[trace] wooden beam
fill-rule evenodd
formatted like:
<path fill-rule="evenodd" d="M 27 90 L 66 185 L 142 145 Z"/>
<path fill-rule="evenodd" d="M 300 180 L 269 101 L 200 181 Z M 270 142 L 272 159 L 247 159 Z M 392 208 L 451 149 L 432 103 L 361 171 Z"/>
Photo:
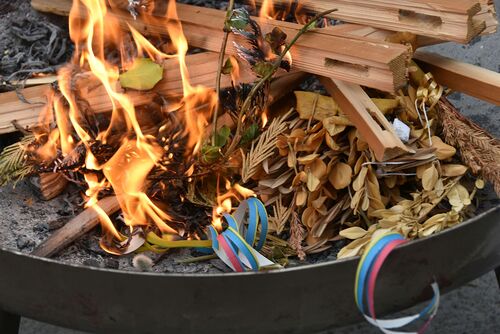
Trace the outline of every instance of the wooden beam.
<path fill-rule="evenodd" d="M 18 131 L 12 122 L 15 121 L 22 127 L 30 127 L 36 125 L 46 105 L 51 85 L 42 85 L 24 89 L 19 92 L 29 104 L 20 99 L 16 92 L 0 93 L 0 134 Z M 136 107 L 148 103 L 158 94 L 165 96 L 177 96 L 182 95 L 182 81 L 177 60 L 171 59 L 164 62 L 164 77 L 151 92 L 126 91 Z M 186 56 L 186 61 L 190 74 L 190 81 L 193 86 L 202 85 L 206 87 L 214 88 L 218 61 L 218 55 L 210 52 Z M 299 84 L 307 75 L 302 72 L 294 72 L 290 73 L 280 73 L 271 86 L 269 103 L 273 103 L 283 96 L 288 91 Z M 85 98 L 95 113 L 108 112 L 112 110 L 112 105 L 107 93 L 101 85 L 87 90 Z M 255 79 L 250 72 L 241 70 L 240 82 L 251 82 Z M 222 76 L 222 87 L 229 87 L 231 84 L 229 76 Z"/>
<path fill-rule="evenodd" d="M 392 126 L 366 93 L 359 85 L 352 84 L 329 78 L 321 77 L 320 80 L 323 85 L 349 119 L 356 127 L 360 134 L 372 149 L 378 161 L 386 161 L 407 153 L 411 153 L 413 151 L 405 146 L 396 134 Z"/>
<path fill-rule="evenodd" d="M 376 1 L 370 0 L 300 0 L 301 9 L 312 12 L 321 12 L 336 7 L 337 11 L 328 16 L 345 22 L 361 24 L 388 30 L 409 32 L 418 35 L 432 37 L 436 39 L 466 43 L 487 29 L 490 33 L 494 28 L 496 19 L 494 14 L 491 10 L 492 6 L 491 1 L 487 0 L 380 0 Z M 274 5 L 288 5 L 289 0 L 274 0 Z M 264 0 L 256 0 L 258 4 Z"/>
<path fill-rule="evenodd" d="M 500 105 L 500 73 L 492 71 L 473 65 L 465 63 L 430 52 L 419 51 L 414 55 L 414 59 L 423 70 L 432 74 L 438 83 L 456 91 L 459 91 L 472 96 L 496 105 Z"/>
<path fill-rule="evenodd" d="M 338 34 L 343 34 L 346 36 L 360 36 L 378 41 L 383 41 L 393 43 L 398 43 L 411 44 L 414 51 L 422 47 L 444 43 L 447 41 L 436 39 L 436 38 L 413 34 L 408 32 L 397 32 L 363 25 L 348 23 L 339 25 L 331 26 L 323 28 L 320 32 L 327 33 L 332 31 Z"/>
<path fill-rule="evenodd" d="M 56 254 L 60 251 L 91 230 L 99 224 L 99 215 L 93 208 L 87 208 L 55 232 L 47 239 L 33 250 L 32 255 L 43 257 L 50 257 Z M 107 197 L 97 202 L 97 204 L 101 209 L 109 215 L 116 213 L 120 208 L 119 202 L 115 196 Z"/>
<path fill-rule="evenodd" d="M 378 41 L 360 36 L 345 36 L 341 34 L 329 33 L 322 33 L 320 28 L 306 34 L 298 41 L 292 49 L 294 68 L 300 71 L 336 78 L 342 80 L 385 91 L 393 92 L 407 83 L 406 73 L 410 52 L 406 46 L 382 41 Z M 184 33 L 190 45 L 212 51 L 219 51 L 222 38 L 224 33 L 222 28 L 224 24 L 225 12 L 213 9 L 181 4 L 177 4 L 178 15 L 182 23 Z M 167 34 L 165 22 L 165 17 L 157 12 L 154 16 L 143 14 L 135 21 L 127 11 L 115 10 L 107 14 L 116 18 L 119 23 L 125 26 L 129 24 L 141 32 L 147 34 Z M 32 0 L 32 6 L 37 10 L 54 12 L 55 7 L 59 13 L 68 14 L 71 7 L 70 1 L 48 0 Z M 270 31 L 275 27 L 279 27 L 287 34 L 289 39 L 293 38 L 302 26 L 297 24 L 275 20 L 258 19 L 264 32 Z M 228 53 L 237 54 L 232 42 L 241 42 L 241 37 L 231 35 L 229 43 Z"/>
<path fill-rule="evenodd" d="M 39 117 L 46 105 L 50 89 L 50 85 L 41 85 L 24 89 L 19 92 L 29 104 L 21 100 L 16 92 L 9 92 L 0 94 L 0 133 L 5 133 L 17 131 L 11 122 L 16 120 L 19 125 L 23 127 L 35 125 L 38 121 Z M 182 94 L 182 81 L 177 60 L 175 59 L 169 59 L 164 62 L 164 79 L 160 81 L 152 91 L 148 92 L 139 92 L 131 90 L 127 92 L 136 106 L 142 105 L 150 102 L 154 94 L 169 95 Z M 214 53 L 204 53 L 202 54 L 190 55 L 186 57 L 186 62 L 190 70 L 191 75 L 190 80 L 193 85 L 203 85 L 207 87 L 214 87 L 218 61 L 218 55 Z M 102 86 L 98 86 L 87 91 L 87 99 L 94 112 L 98 113 L 111 111 L 112 107 L 111 101 L 108 96 L 105 90 Z M 223 76 L 222 86 L 226 87 L 230 85 L 230 80 L 227 76 Z M 251 80 L 249 75 L 244 71 L 242 80 Z"/>

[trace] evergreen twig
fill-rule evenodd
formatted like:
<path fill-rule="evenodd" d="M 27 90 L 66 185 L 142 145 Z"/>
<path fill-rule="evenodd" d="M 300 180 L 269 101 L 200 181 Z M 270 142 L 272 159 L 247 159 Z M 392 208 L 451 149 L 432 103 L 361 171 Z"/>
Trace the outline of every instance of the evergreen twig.
<path fill-rule="evenodd" d="M 249 112 L 253 101 L 254 97 L 263 86 L 267 82 L 271 79 L 280 66 L 284 58 L 291 48 L 303 34 L 310 30 L 312 26 L 316 24 L 316 22 L 325 16 L 337 10 L 338 9 L 331 9 L 318 14 L 300 29 L 292 40 L 286 46 L 279 56 L 273 63 L 272 69 L 254 85 L 244 102 L 239 112 L 235 135 L 230 145 L 225 154 L 226 157 L 231 155 L 235 149 L 241 138 L 242 125 L 243 121 L 243 116 Z"/>

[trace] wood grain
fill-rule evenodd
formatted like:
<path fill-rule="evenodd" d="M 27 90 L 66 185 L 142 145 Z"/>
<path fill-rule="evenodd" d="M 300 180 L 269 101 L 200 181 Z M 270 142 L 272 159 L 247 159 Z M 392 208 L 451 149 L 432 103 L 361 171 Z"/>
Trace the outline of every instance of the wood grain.
<path fill-rule="evenodd" d="M 402 142 L 397 136 L 392 126 L 370 98 L 359 85 L 352 84 L 329 78 L 321 77 L 320 80 L 328 92 L 335 100 L 339 105 L 341 109 L 355 126 L 361 135 L 373 151 L 378 161 L 386 161 L 409 152 L 412 152 Z"/>
<path fill-rule="evenodd" d="M 379 0 L 375 1 L 369 0 L 301 0 L 300 4 L 302 9 L 312 12 L 321 12 L 336 7 L 337 11 L 328 16 L 345 22 L 361 24 L 388 30 L 409 32 L 417 35 L 431 37 L 442 40 L 466 43 L 483 32 L 491 33 L 496 30 L 496 17 L 493 3 L 488 0 Z M 274 5 L 288 5 L 289 0 L 275 0 Z M 256 0 L 258 4 L 264 0 Z"/>
<path fill-rule="evenodd" d="M 414 59 L 425 72 L 431 72 L 438 83 L 456 91 L 462 92 L 466 94 L 480 99 L 496 105 L 500 105 L 500 73 L 488 70 L 471 64 L 465 63 L 430 52 L 419 51 L 414 55 Z"/>
<path fill-rule="evenodd" d="M 406 74 L 410 51 L 406 46 L 398 44 L 379 41 L 361 36 L 345 36 L 334 31 L 322 32 L 321 28 L 305 34 L 292 49 L 292 54 L 295 68 L 300 71 L 326 76 L 386 91 L 393 92 L 408 82 Z M 225 12 L 219 10 L 181 4 L 177 4 L 178 15 L 182 23 L 184 33 L 190 45 L 212 51 L 219 51 L 222 38 L 224 33 L 222 29 L 224 24 Z M 157 34 L 164 35 L 168 34 L 163 14 L 156 12 L 152 15 L 144 14 L 135 21 L 127 11 L 114 10 L 107 13 L 124 26 L 131 25 L 143 34 Z M 36 10 L 54 12 L 54 6 L 57 13 L 68 14 L 71 7 L 71 1 L 43 0 L 32 0 L 32 5 Z M 271 31 L 274 27 L 278 27 L 286 33 L 289 39 L 293 38 L 302 26 L 297 24 L 275 20 L 258 19 L 264 32 Z M 241 38 L 231 35 L 229 43 L 228 53 L 236 54 L 236 50 L 233 45 L 234 41 L 241 43 Z"/>

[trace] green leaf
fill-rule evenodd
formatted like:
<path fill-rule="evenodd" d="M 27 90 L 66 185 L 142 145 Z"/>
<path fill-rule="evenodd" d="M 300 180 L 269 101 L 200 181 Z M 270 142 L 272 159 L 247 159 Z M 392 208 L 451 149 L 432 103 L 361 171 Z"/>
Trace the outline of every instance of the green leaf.
<path fill-rule="evenodd" d="M 268 75 L 272 72 L 274 68 L 273 64 L 268 62 L 262 61 L 260 61 L 253 66 L 252 69 L 255 74 L 260 77 L 264 77 Z"/>
<path fill-rule="evenodd" d="M 244 131 L 240 144 L 241 145 L 243 146 L 253 141 L 254 139 L 258 137 L 260 133 L 259 128 L 259 126 L 255 123 L 251 125 Z"/>
<path fill-rule="evenodd" d="M 227 142 L 231 133 L 231 129 L 227 126 L 225 125 L 217 132 L 215 140 L 215 146 L 219 147 L 220 148 L 224 146 Z"/>
<path fill-rule="evenodd" d="M 222 73 L 226 75 L 232 74 L 231 73 L 233 69 L 233 66 L 232 61 L 230 56 L 226 61 L 222 69 Z"/>
<path fill-rule="evenodd" d="M 201 152 L 201 159 L 203 163 L 208 164 L 215 162 L 221 157 L 222 157 L 221 151 L 219 146 L 218 146 L 207 145 L 202 147 Z"/>
<path fill-rule="evenodd" d="M 136 58 L 134 62 L 129 70 L 121 74 L 119 78 L 121 86 L 125 88 L 129 88 L 139 90 L 149 90 L 153 88 L 163 77 L 163 67 L 154 62 L 148 58 Z"/>
<path fill-rule="evenodd" d="M 240 30 L 244 30 L 246 27 L 248 23 L 245 19 L 239 18 L 233 18 L 229 20 L 229 26 L 232 28 Z"/>

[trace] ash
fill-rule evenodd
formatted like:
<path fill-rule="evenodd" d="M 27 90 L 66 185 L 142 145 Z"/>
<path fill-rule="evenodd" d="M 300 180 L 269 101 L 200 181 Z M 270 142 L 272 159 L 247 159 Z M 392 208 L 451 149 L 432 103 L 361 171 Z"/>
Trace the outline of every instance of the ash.
<path fill-rule="evenodd" d="M 32 9 L 29 1 L 24 0 L 0 1 L 0 92 L 14 88 L 13 81 L 22 81 L 35 74 L 54 73 L 60 65 L 67 61 L 72 53 L 73 47 L 68 35 L 66 19 L 54 16 L 49 16 L 41 14 Z"/>

